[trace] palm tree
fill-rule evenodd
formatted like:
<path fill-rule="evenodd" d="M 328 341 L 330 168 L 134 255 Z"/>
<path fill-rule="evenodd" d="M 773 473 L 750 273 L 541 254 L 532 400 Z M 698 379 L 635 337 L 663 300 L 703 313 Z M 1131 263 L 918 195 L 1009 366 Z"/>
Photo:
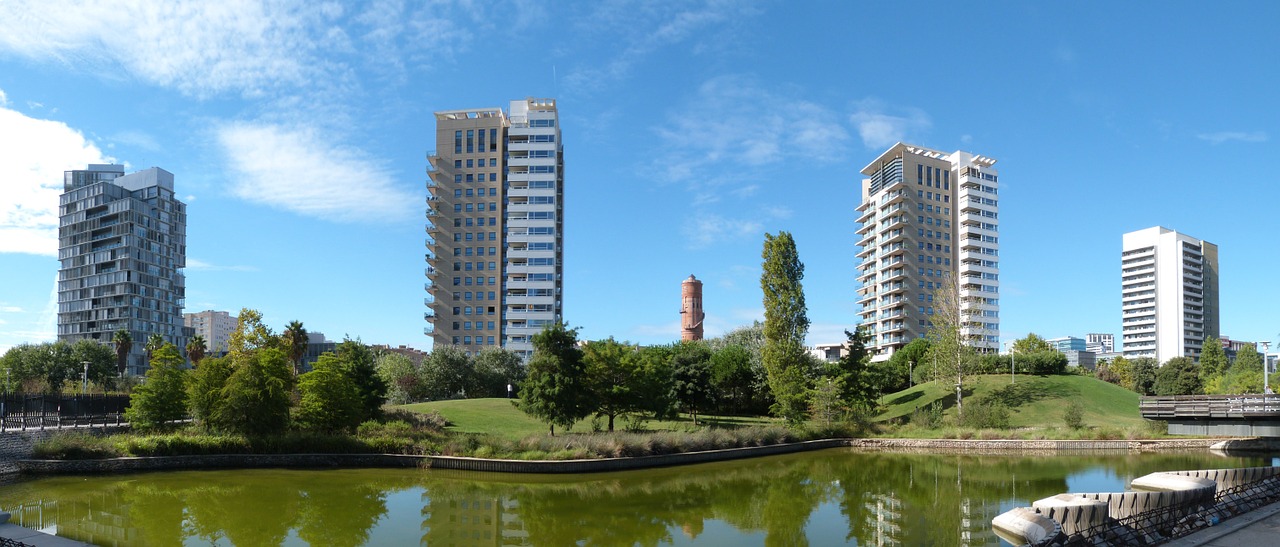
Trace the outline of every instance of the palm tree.
<path fill-rule="evenodd" d="M 157 351 L 166 343 L 162 336 L 157 333 L 152 333 L 149 338 L 144 348 L 146 352 L 148 366 L 150 363 L 153 352 Z"/>
<path fill-rule="evenodd" d="M 206 342 L 202 336 L 197 334 L 192 337 L 186 346 L 188 357 L 194 366 L 198 366 L 200 361 L 204 358 L 207 351 L 207 346 Z"/>
<path fill-rule="evenodd" d="M 287 347 L 288 356 L 294 365 L 294 372 L 297 376 L 301 371 L 301 361 L 306 352 L 306 347 L 309 340 L 308 334 L 301 321 L 294 320 L 287 325 L 282 337 Z"/>
<path fill-rule="evenodd" d="M 132 347 L 132 338 L 130 334 L 127 330 L 121 329 L 114 333 L 112 339 L 115 349 L 119 374 L 123 376 L 125 372 L 127 357 Z"/>

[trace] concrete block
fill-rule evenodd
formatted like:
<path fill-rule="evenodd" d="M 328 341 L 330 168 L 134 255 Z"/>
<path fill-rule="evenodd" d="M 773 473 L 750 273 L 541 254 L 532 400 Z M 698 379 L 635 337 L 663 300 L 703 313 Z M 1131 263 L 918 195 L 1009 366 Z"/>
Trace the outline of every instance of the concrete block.
<path fill-rule="evenodd" d="M 1109 515 L 1108 505 L 1104 501 L 1071 494 L 1061 494 L 1035 501 L 1032 506 L 1037 512 L 1052 519 L 1060 524 L 1063 532 L 1069 535 L 1077 534 L 1104 523 Z"/>

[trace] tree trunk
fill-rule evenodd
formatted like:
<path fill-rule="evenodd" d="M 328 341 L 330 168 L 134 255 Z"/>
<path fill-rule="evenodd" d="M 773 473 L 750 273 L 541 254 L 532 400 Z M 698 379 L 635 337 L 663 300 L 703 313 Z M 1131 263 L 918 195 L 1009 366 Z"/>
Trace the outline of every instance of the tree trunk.
<path fill-rule="evenodd" d="M 613 414 L 609 414 L 608 417 L 608 432 L 614 432 L 614 420 L 615 416 Z"/>
<path fill-rule="evenodd" d="M 555 435 L 554 428 L 554 424 L 550 424 L 550 436 L 554 437 Z"/>

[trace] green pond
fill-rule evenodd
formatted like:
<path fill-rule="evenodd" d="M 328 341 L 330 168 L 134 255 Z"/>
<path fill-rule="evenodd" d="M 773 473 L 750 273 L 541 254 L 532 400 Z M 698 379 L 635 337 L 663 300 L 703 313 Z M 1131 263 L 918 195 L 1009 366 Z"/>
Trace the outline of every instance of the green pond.
<path fill-rule="evenodd" d="M 337 470 L 283 469 L 136 473 L 99 476 L 65 476 L 16 481 L 0 486 L 0 504 L 20 525 L 95 544 L 131 546 L 208 545 L 265 546 L 275 545 L 380 546 L 423 545 L 734 545 L 915 545 L 1000 544 L 989 525 L 994 515 L 1061 492 L 1121 491 L 1132 478 L 1156 471 L 1273 465 L 1271 457 L 1225 457 L 1202 453 L 1074 453 L 1047 455 L 929 454 L 833 450 L 683 467 L 572 476 L 539 476 L 432 470 L 347 469 Z"/>

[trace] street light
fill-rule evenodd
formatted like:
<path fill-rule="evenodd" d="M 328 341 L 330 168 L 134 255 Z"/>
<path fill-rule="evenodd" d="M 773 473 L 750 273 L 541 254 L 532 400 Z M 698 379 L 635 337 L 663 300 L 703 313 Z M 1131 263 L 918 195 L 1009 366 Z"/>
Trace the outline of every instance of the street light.
<path fill-rule="evenodd" d="M 82 363 L 84 367 L 83 379 L 82 396 L 87 394 L 87 378 L 88 370 L 91 363 L 87 361 L 83 361 Z"/>
<path fill-rule="evenodd" d="M 1005 348 L 1009 351 L 1011 358 L 1011 384 L 1014 384 L 1016 381 L 1015 376 L 1015 372 L 1016 362 L 1015 355 L 1016 343 L 1012 342 L 1005 342 Z"/>
<path fill-rule="evenodd" d="M 1264 394 L 1271 394 L 1272 391 L 1269 385 L 1269 365 L 1267 355 L 1270 343 L 1269 341 L 1262 341 L 1259 343 L 1263 346 L 1262 358 L 1263 356 L 1264 379 Z"/>

